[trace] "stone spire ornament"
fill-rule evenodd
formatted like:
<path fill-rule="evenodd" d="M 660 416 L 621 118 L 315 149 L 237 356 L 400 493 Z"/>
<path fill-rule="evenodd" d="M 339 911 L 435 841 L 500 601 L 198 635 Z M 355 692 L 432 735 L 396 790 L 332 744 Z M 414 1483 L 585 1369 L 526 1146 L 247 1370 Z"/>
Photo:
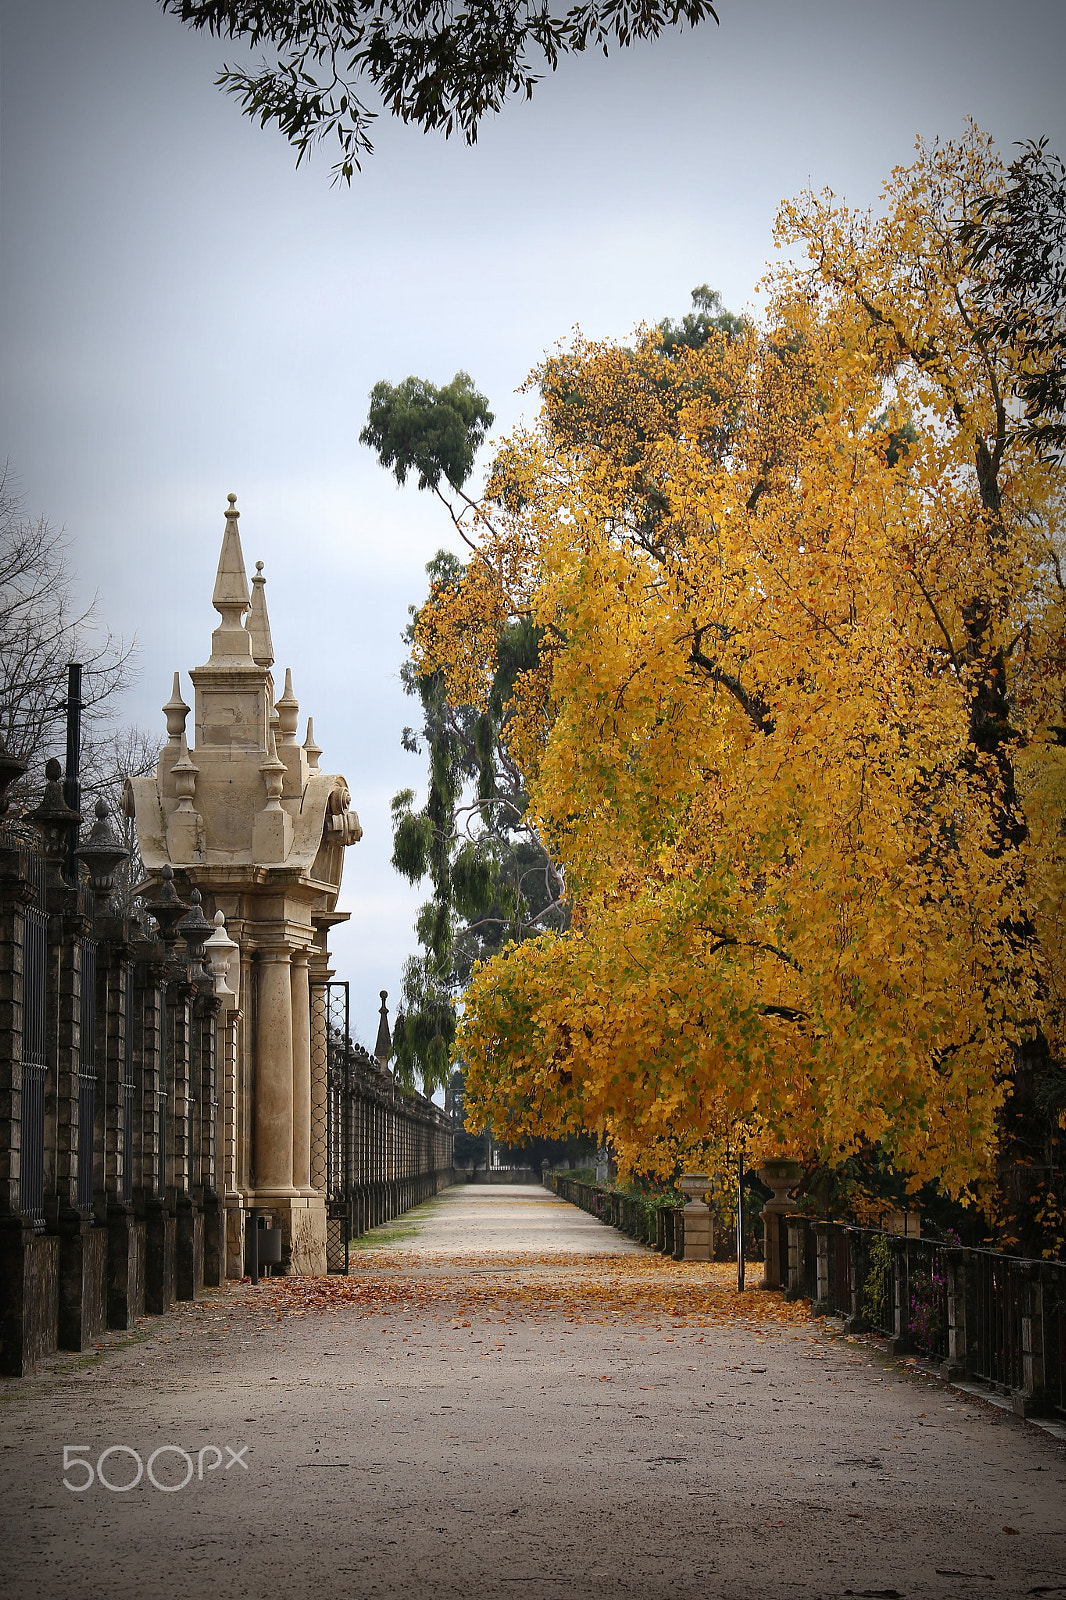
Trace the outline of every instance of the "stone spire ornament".
<path fill-rule="evenodd" d="M 243 617 L 251 608 L 251 599 L 238 529 L 239 513 L 236 508 L 236 494 L 227 495 L 228 502 L 223 540 L 211 603 L 223 619 L 212 635 L 212 657 L 232 658 L 238 661 L 252 661 L 252 639 L 243 625 Z"/>
<path fill-rule="evenodd" d="M 166 717 L 168 744 L 173 747 L 176 753 L 178 745 L 182 742 L 185 733 L 186 721 L 191 708 L 185 703 L 181 693 L 179 672 L 175 670 L 171 697 L 162 709 Z"/>
<path fill-rule="evenodd" d="M 299 704 L 293 692 L 291 668 L 286 668 L 284 690 L 282 697 L 277 701 L 276 705 L 281 733 L 286 744 L 295 744 L 299 718 Z"/>
<path fill-rule="evenodd" d="M 263 575 L 264 563 L 260 560 L 255 563 L 255 575 L 252 580 L 251 602 L 250 611 L 245 626 L 251 640 L 252 654 L 257 665 L 269 669 L 275 661 L 265 595 L 266 580 Z"/>
<path fill-rule="evenodd" d="M 314 736 L 313 718 L 308 716 L 306 736 L 303 748 L 309 771 L 318 771 L 322 749 L 317 743 Z"/>
<path fill-rule="evenodd" d="M 387 1007 L 388 992 L 383 989 L 379 992 L 381 1003 L 379 1014 L 379 1022 L 374 1050 L 374 1056 L 383 1068 L 387 1063 L 392 1051 L 392 1039 L 389 1026 Z"/>

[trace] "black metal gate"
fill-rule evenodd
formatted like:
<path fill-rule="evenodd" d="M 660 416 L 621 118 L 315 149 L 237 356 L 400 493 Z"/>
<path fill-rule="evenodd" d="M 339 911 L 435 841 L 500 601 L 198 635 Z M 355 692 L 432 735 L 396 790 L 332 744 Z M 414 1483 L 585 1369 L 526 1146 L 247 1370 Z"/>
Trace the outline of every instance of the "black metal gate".
<path fill-rule="evenodd" d="M 311 1147 L 312 1183 L 326 1194 L 326 1217 L 327 1271 L 347 1274 L 349 1266 L 349 1247 L 352 1230 L 351 1203 L 352 1177 L 348 1133 L 350 1021 L 349 984 L 345 980 L 311 983 L 312 1087 L 312 1132 Z"/>

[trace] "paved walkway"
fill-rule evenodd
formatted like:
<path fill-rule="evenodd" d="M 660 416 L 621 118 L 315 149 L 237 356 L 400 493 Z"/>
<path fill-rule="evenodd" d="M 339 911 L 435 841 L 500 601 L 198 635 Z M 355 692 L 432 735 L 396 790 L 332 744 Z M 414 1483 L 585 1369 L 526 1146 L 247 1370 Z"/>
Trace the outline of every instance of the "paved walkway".
<path fill-rule="evenodd" d="M 37 1380 L 0 1380 L 0 1513 L 4 1526 L 0 1594 L 26 1600 L 362 1600 L 432 1596 L 434 1600 L 759 1600 L 842 1596 L 1066 1596 L 1066 1457 L 1062 1445 L 1004 1414 L 906 1373 L 771 1296 L 734 1294 L 728 1269 L 662 1261 L 535 1189 L 456 1190 L 385 1229 L 383 1246 L 359 1250 L 349 1280 L 277 1280 L 218 1293 L 145 1323 L 136 1340 L 97 1359 L 65 1358 Z M 178 1493 L 141 1479 L 130 1492 L 64 1488 L 63 1447 L 98 1464 L 112 1484 L 127 1483 L 155 1449 L 182 1446 L 194 1470 Z M 164 1487 L 188 1475 L 184 1457 L 173 1451 L 154 1457 L 153 1474 Z"/>

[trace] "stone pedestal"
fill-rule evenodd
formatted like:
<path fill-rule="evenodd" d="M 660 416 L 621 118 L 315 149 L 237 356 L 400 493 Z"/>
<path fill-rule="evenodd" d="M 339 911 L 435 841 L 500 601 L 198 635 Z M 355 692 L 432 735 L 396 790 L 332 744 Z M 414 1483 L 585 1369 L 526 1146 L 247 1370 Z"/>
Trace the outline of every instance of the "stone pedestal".
<path fill-rule="evenodd" d="M 793 1210 L 792 1191 L 802 1178 L 802 1168 L 799 1162 L 785 1158 L 777 1158 L 767 1161 L 758 1173 L 759 1180 L 774 1192 L 761 1212 L 764 1228 L 764 1271 L 758 1287 L 762 1289 L 781 1289 L 784 1285 L 787 1262 L 783 1260 L 781 1219 Z"/>
<path fill-rule="evenodd" d="M 0 1374 L 19 1377 L 33 1373 L 39 1360 L 55 1350 L 59 1295 L 59 1239 L 54 1235 L 38 1235 L 15 1219 L 11 1219 L 0 1231 L 0 1276 L 6 1291 L 0 1301 Z"/>
<path fill-rule="evenodd" d="M 228 1279 L 241 1279 L 245 1274 L 245 1240 L 246 1214 L 243 1196 L 233 1195 L 227 1197 L 224 1220 L 225 1238 L 225 1274 Z"/>
<path fill-rule="evenodd" d="M 179 1300 L 192 1300 L 202 1294 L 204 1282 L 203 1220 L 198 1208 L 189 1201 L 180 1201 L 176 1209 L 175 1254 L 175 1298 Z"/>
<path fill-rule="evenodd" d="M 145 1310 L 151 1314 L 161 1314 L 172 1307 L 175 1297 L 176 1220 L 164 1207 L 153 1203 L 148 1206 L 145 1222 L 146 1240 Z"/>
<path fill-rule="evenodd" d="M 681 1178 L 679 1186 L 689 1199 L 683 1210 L 683 1234 L 684 1244 L 683 1259 L 687 1261 L 709 1261 L 713 1259 L 713 1214 L 703 1198 L 711 1184 L 707 1174 L 686 1174 Z"/>
<path fill-rule="evenodd" d="M 107 1324 L 109 1328 L 130 1329 L 145 1313 L 145 1224 L 137 1221 L 130 1209 L 123 1208 L 109 1214 L 107 1227 L 108 1241 L 107 1285 Z"/>
<path fill-rule="evenodd" d="M 326 1212 L 324 1198 L 314 1195 L 294 1195 L 292 1191 L 274 1192 L 259 1188 L 250 1204 L 257 1209 L 273 1213 L 275 1225 L 282 1229 L 282 1275 L 326 1276 Z"/>
<path fill-rule="evenodd" d="M 206 1195 L 202 1206 L 203 1226 L 203 1280 L 205 1287 L 219 1287 L 224 1283 L 226 1275 L 226 1213 L 217 1195 Z"/>
<path fill-rule="evenodd" d="M 70 1219 L 61 1224 L 59 1239 L 59 1281 L 58 1342 L 60 1348 L 77 1351 L 90 1349 L 96 1337 L 106 1326 L 107 1231 L 94 1226 L 88 1218 Z"/>

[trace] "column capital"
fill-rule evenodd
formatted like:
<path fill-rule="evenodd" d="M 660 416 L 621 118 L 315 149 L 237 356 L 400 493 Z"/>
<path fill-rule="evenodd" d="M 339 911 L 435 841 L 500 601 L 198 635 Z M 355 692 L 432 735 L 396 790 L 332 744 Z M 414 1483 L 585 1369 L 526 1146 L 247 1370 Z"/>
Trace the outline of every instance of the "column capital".
<path fill-rule="evenodd" d="M 275 963 L 289 965 L 294 955 L 292 949 L 286 945 L 274 944 L 260 944 L 255 954 L 255 960 L 260 963 Z"/>

